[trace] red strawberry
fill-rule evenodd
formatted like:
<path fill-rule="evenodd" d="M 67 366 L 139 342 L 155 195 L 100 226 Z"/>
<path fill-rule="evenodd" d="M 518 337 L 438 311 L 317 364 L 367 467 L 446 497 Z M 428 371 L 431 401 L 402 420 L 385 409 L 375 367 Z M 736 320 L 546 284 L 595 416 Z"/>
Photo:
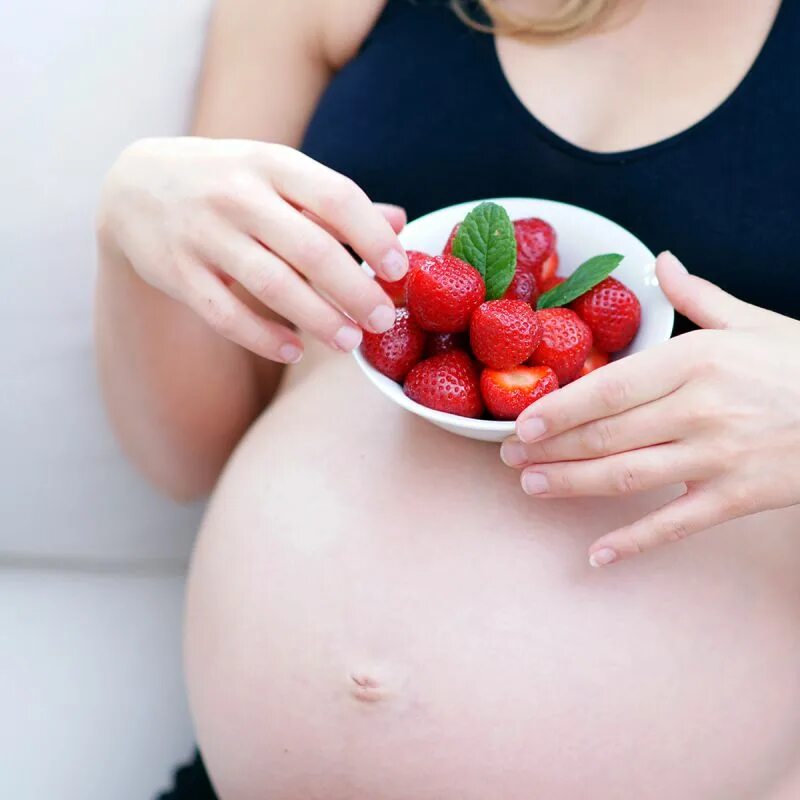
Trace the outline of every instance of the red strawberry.
<path fill-rule="evenodd" d="M 593 346 L 590 351 L 579 374 L 580 377 L 584 376 L 597 369 L 608 364 L 610 360 L 609 354 L 604 352 Z"/>
<path fill-rule="evenodd" d="M 536 278 L 533 273 L 517 270 L 508 288 L 503 296 L 503 299 L 514 299 L 521 300 L 529 304 L 534 304 L 538 298 L 540 293 L 538 287 Z"/>
<path fill-rule="evenodd" d="M 542 337 L 529 363 L 533 365 L 544 365 L 553 368 L 561 387 L 578 377 L 592 345 L 592 333 L 588 326 L 573 310 L 559 307 L 538 311 L 537 315 L 542 329 Z"/>
<path fill-rule="evenodd" d="M 464 333 L 443 333 L 439 334 L 429 334 L 426 350 L 426 355 L 431 356 L 436 355 L 453 350 L 462 350 L 466 351 L 468 346 L 467 338 Z"/>
<path fill-rule="evenodd" d="M 505 370 L 483 369 L 480 380 L 481 393 L 488 409 L 495 418 L 503 420 L 515 420 L 522 411 L 539 398 L 557 389 L 559 385 L 555 372 L 548 366 L 519 366 Z"/>
<path fill-rule="evenodd" d="M 409 264 L 409 273 L 420 266 L 420 265 L 434 256 L 420 251 L 411 250 L 406 251 Z"/>
<path fill-rule="evenodd" d="M 448 238 L 443 251 L 443 255 L 453 255 L 453 243 L 461 223 L 457 223 L 453 228 Z"/>
<path fill-rule="evenodd" d="M 405 381 L 404 390 L 407 396 L 418 403 L 433 409 L 462 416 L 475 418 L 482 414 L 483 406 L 479 390 L 479 378 L 477 369 L 467 353 L 460 351 L 450 351 L 424 360 L 411 369 Z"/>
<path fill-rule="evenodd" d="M 555 287 L 565 282 L 566 278 L 561 277 L 554 275 L 547 279 L 543 279 L 540 285 L 541 287 L 541 293 L 543 294 Z"/>
<path fill-rule="evenodd" d="M 608 352 L 616 352 L 626 347 L 632 340 L 638 331 L 641 319 L 641 307 L 638 299 L 632 291 L 618 280 L 610 277 L 602 281 L 572 303 L 570 307 L 576 311 L 592 330 L 594 341 L 601 350 Z"/>
<path fill-rule="evenodd" d="M 514 221 L 514 226 L 517 248 L 517 270 L 533 272 L 539 280 L 543 276 L 543 265 L 554 253 L 556 245 L 556 233 L 550 224 L 539 218 L 528 218 Z M 549 265 L 548 269 L 554 275 L 557 264 L 557 260 L 554 267 Z"/>
<path fill-rule="evenodd" d="M 455 256 L 435 256 L 423 261 L 417 268 L 410 272 L 407 283 L 407 304 L 411 315 L 422 328 L 431 332 L 442 333 L 460 332 L 467 329 L 471 315 L 484 299 L 485 289 L 482 277 L 473 267 Z"/>
<path fill-rule="evenodd" d="M 507 369 L 521 364 L 531 356 L 541 339 L 542 334 L 536 314 L 528 304 L 521 300 L 510 300 L 503 299 L 486 302 L 479 306 L 473 314 L 470 326 L 470 341 L 475 357 L 492 369 Z"/>
<path fill-rule="evenodd" d="M 397 308 L 406 304 L 406 287 L 408 276 L 412 270 L 419 266 L 419 264 L 431 257 L 427 254 L 417 251 L 410 250 L 406 252 L 408 259 L 409 269 L 405 276 L 399 280 L 391 282 L 379 277 L 375 279 L 387 294 Z"/>
<path fill-rule="evenodd" d="M 539 268 L 534 270 L 537 278 L 541 283 L 549 282 L 556 279 L 556 275 L 560 261 L 557 251 L 553 251 L 547 259 L 543 262 Z M 559 279 L 562 281 L 565 279 Z"/>
<path fill-rule="evenodd" d="M 362 352 L 365 359 L 380 372 L 395 381 L 402 382 L 410 370 L 422 358 L 426 343 L 426 334 L 410 317 L 407 308 L 397 308 L 395 325 L 385 333 L 377 334 L 365 331 L 363 335 Z"/>

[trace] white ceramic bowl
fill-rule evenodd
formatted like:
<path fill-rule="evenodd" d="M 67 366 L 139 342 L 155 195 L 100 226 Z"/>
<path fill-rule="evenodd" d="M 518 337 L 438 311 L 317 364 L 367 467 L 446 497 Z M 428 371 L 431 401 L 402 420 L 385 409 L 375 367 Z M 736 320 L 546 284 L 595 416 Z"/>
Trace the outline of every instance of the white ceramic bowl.
<path fill-rule="evenodd" d="M 615 358 L 646 349 L 667 340 L 671 335 L 674 319 L 674 310 L 660 288 L 655 275 L 654 254 L 635 236 L 614 222 L 591 211 L 565 203 L 534 198 L 500 198 L 492 200 L 506 209 L 512 220 L 528 217 L 540 217 L 552 224 L 557 234 L 557 247 L 560 259 L 559 274 L 567 276 L 588 258 L 598 254 L 616 252 L 626 257 L 612 274 L 634 291 L 642 305 L 642 322 L 636 337 L 627 349 L 616 354 Z M 470 438 L 498 443 L 513 433 L 514 422 L 466 418 L 430 409 L 413 401 L 405 395 L 402 386 L 376 371 L 356 349 L 354 355 L 359 366 L 374 385 L 391 400 L 411 412 L 450 432 Z M 435 254 L 441 253 L 454 225 L 463 220 L 467 213 L 481 201 L 474 201 L 443 208 L 410 222 L 399 236 L 405 248 Z"/>

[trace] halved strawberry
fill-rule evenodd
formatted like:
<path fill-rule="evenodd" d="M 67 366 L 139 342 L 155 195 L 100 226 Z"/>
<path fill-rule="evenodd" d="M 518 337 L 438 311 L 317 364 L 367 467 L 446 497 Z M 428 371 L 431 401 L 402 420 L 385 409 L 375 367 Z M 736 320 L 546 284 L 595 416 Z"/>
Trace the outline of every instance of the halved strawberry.
<path fill-rule="evenodd" d="M 548 283 L 556 279 L 556 275 L 560 261 L 558 253 L 554 250 L 542 263 L 539 268 L 534 270 L 534 272 L 539 282 L 543 284 Z M 559 279 L 560 282 L 566 279 Z"/>
<path fill-rule="evenodd" d="M 559 285 L 565 282 L 566 278 L 560 277 L 556 275 L 552 275 L 549 279 L 543 279 L 540 285 L 541 291 L 541 295 L 549 291 Z"/>
<path fill-rule="evenodd" d="M 422 358 L 426 343 L 426 333 L 410 318 L 408 308 L 396 308 L 396 320 L 394 326 L 386 332 L 379 334 L 364 331 L 361 350 L 365 359 L 380 372 L 395 381 L 402 382 L 410 370 Z"/>
<path fill-rule="evenodd" d="M 429 408 L 457 415 L 474 418 L 482 414 L 483 408 L 479 388 L 479 376 L 475 365 L 467 353 L 460 351 L 451 351 L 423 360 L 410 370 L 404 385 L 404 391 L 409 398 Z"/>
<path fill-rule="evenodd" d="M 579 377 L 584 376 L 597 369 L 608 364 L 610 360 L 609 354 L 600 350 L 594 345 L 590 351 L 579 374 Z"/>
<path fill-rule="evenodd" d="M 404 277 L 397 281 L 388 281 L 379 277 L 375 278 L 379 284 L 387 294 L 397 308 L 406 305 L 406 287 L 409 274 L 422 263 L 426 260 L 432 258 L 428 254 L 418 251 L 410 250 L 406 252 L 408 259 L 409 267 L 408 271 Z"/>
<path fill-rule="evenodd" d="M 555 372 L 548 366 L 519 366 L 506 370 L 483 369 L 480 380 L 481 394 L 488 410 L 496 418 L 502 420 L 514 420 L 528 406 L 546 394 L 558 389 L 559 385 Z"/>

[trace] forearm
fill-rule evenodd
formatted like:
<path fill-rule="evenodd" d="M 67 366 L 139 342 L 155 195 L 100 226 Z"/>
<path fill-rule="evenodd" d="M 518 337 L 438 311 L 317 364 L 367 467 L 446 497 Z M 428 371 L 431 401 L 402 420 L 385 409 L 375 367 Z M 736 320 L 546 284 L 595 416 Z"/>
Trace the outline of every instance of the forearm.
<path fill-rule="evenodd" d="M 380 211 L 356 185 L 294 150 L 334 67 L 357 42 L 338 43 L 335 57 L 328 54 L 328 24 L 341 16 L 292 2 L 262 3 L 255 0 L 219 0 L 211 29 L 192 138 L 148 140 L 126 149 L 108 175 L 100 212 L 97 341 L 100 377 L 111 420 L 125 449 L 149 478 L 174 496 L 186 499 L 209 491 L 232 449 L 274 392 L 285 365 L 303 357 L 299 328 L 337 350 L 354 348 L 377 309 L 392 323 L 395 313 L 383 290 L 368 278 L 329 231 L 334 230 L 382 276 L 387 255 L 406 261 L 392 225 L 403 226 L 394 213 Z M 363 35 L 382 5 L 376 0 L 363 0 Z M 263 81 L 278 73 L 281 81 Z"/>
<path fill-rule="evenodd" d="M 101 230 L 98 237 L 99 263 L 96 296 L 96 344 L 101 385 L 111 422 L 126 453 L 154 484 L 182 501 L 208 493 L 233 447 L 260 410 L 262 402 L 252 354 L 215 333 L 189 309 L 144 282 Z"/>

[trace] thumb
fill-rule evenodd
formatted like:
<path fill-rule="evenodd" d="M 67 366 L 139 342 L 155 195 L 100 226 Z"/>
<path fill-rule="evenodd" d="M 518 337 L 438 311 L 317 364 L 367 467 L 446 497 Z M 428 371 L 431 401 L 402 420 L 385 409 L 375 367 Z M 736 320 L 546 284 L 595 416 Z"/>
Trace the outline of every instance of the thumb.
<path fill-rule="evenodd" d="M 656 261 L 656 273 L 661 287 L 667 297 L 677 311 L 702 328 L 721 329 L 752 326 L 763 320 L 765 312 L 732 296 L 711 282 L 690 274 L 681 262 L 671 252 L 661 252 Z"/>

